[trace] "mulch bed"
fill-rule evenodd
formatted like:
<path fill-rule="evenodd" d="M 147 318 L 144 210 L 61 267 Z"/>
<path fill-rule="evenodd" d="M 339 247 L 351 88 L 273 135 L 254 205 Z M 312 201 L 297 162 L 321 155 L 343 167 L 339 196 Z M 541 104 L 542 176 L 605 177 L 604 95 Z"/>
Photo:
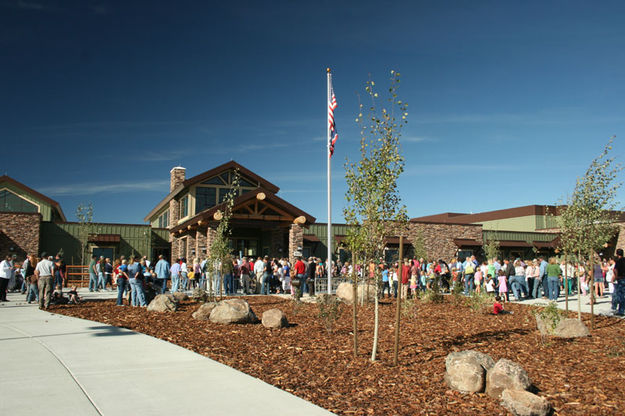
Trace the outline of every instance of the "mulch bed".
<path fill-rule="evenodd" d="M 490 354 L 494 359 L 507 358 L 520 363 L 527 371 L 539 395 L 547 398 L 558 415 L 604 415 L 625 414 L 623 391 L 625 384 L 625 324 L 623 320 L 598 316 L 591 337 L 573 340 L 541 339 L 529 307 L 513 304 L 506 307 L 515 314 L 498 316 L 477 313 L 449 297 L 441 304 L 419 303 L 402 318 L 399 366 L 392 367 L 395 303 L 385 301 L 380 306 L 380 339 L 378 361 L 372 364 L 369 359 L 372 344 L 373 306 L 367 305 L 359 309 L 359 329 L 360 353 L 357 359 L 353 359 L 351 306 L 343 305 L 333 332 L 329 334 L 318 316 L 319 310 L 316 304 L 296 304 L 289 300 L 268 296 L 246 298 L 260 319 L 263 311 L 277 307 L 285 312 L 292 327 L 269 331 L 260 324 L 225 326 L 192 319 L 191 315 L 200 305 L 192 301 L 184 302 L 176 313 L 151 313 L 142 308 L 116 307 L 113 301 L 94 301 L 75 306 L 52 306 L 52 312 L 73 316 L 138 331 L 176 344 L 230 366 L 341 415 L 413 415 L 417 414 L 498 415 L 507 414 L 497 401 L 483 394 L 463 394 L 450 390 L 444 381 L 445 359 L 450 352 L 472 349 Z M 589 316 L 583 316 L 588 326 Z"/>

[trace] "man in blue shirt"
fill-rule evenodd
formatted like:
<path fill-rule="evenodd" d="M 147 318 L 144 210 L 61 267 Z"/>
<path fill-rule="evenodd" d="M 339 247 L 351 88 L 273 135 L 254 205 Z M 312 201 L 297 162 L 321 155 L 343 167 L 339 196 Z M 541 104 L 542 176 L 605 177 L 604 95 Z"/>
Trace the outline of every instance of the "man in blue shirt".
<path fill-rule="evenodd" d="M 167 280 L 170 275 L 170 266 L 168 262 L 164 259 L 163 255 L 159 255 L 159 259 L 155 267 L 155 273 L 158 280 L 161 286 L 161 294 L 165 293 L 167 286 Z"/>

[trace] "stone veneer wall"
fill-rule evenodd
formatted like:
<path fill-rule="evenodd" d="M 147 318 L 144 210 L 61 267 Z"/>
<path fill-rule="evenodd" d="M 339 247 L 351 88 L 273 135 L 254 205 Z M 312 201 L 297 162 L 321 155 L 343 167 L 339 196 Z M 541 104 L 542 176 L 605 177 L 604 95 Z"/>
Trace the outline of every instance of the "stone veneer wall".
<path fill-rule="evenodd" d="M 196 230 L 195 238 L 196 246 L 195 244 L 196 252 L 196 257 L 200 258 L 200 259 L 204 258 L 207 254 L 207 251 L 202 252 L 202 247 L 204 247 L 204 250 L 207 250 L 207 243 L 206 232 L 198 229 L 199 230 Z"/>
<path fill-rule="evenodd" d="M 420 230 L 423 237 L 425 247 L 429 259 L 434 260 L 442 259 L 447 261 L 456 256 L 458 248 L 453 239 L 469 239 L 476 240 L 481 246 L 482 242 L 482 229 L 481 225 L 468 225 L 435 223 L 428 223 L 410 222 L 409 227 L 408 238 L 413 242 L 417 240 Z"/>
<path fill-rule="evenodd" d="M 289 238 L 288 257 L 291 264 L 294 264 L 296 259 L 293 254 L 299 247 L 303 247 L 303 241 L 304 241 L 303 237 L 304 233 L 303 229 L 300 225 L 296 224 L 292 224 L 289 231 Z"/>
<path fill-rule="evenodd" d="M 616 245 L 615 250 L 620 248 L 625 250 L 625 223 L 618 223 L 618 233 Z"/>
<path fill-rule="evenodd" d="M 2 259 L 9 254 L 16 254 L 20 261 L 24 260 L 26 254 L 35 254 L 39 255 L 41 214 L 37 213 L 16 213 L 2 212 L 0 215 L 0 255 Z"/>

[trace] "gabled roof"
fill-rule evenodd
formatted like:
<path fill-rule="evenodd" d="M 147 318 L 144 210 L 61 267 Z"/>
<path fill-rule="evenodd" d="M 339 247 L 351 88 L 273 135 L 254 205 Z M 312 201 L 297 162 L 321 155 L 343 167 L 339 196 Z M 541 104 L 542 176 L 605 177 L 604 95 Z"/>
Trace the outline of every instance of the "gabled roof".
<path fill-rule="evenodd" d="M 25 192 L 35 196 L 37 198 L 49 204 L 56 209 L 60 216 L 63 222 L 65 222 L 66 218 L 58 202 L 40 193 L 20 182 L 12 178 L 7 175 L 2 175 L 0 178 L 0 183 L 7 182 L 18 188 L 22 189 Z"/>
<path fill-rule="evenodd" d="M 172 191 L 147 214 L 144 220 L 146 222 L 166 205 L 171 199 L 176 197 L 191 186 L 217 175 L 230 170 L 238 169 L 241 175 L 241 176 L 248 177 L 259 183 L 261 187 L 273 193 L 277 193 L 280 188 L 234 161 L 230 161 L 186 180 Z"/>
<path fill-rule="evenodd" d="M 244 193 L 235 199 L 233 210 L 235 211 L 247 202 L 256 198 L 259 193 L 264 193 L 265 197 L 263 201 L 269 202 L 284 211 L 295 217 L 304 216 L 307 224 L 311 224 L 315 222 L 316 218 L 289 203 L 266 189 L 261 187 L 254 191 Z M 213 221 L 214 214 L 219 210 L 224 209 L 226 203 L 222 203 L 215 206 L 196 214 L 196 215 L 182 223 L 174 227 L 169 231 L 176 232 L 187 228 L 188 226 L 197 224 L 197 222 L 201 220 L 206 221 Z"/>

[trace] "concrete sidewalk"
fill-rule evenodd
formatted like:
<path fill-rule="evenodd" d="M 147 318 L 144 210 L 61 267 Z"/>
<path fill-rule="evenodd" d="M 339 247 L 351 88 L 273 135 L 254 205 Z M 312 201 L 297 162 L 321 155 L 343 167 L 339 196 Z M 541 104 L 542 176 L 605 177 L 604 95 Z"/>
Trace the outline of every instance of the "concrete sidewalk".
<path fill-rule="evenodd" d="M 98 323 L 41 311 L 34 305 L 27 305 L 22 294 L 9 294 L 10 302 L 0 304 L 0 354 L 3 363 L 0 384 L 0 415 L 196 415 L 332 415 L 328 411 L 252 377 L 200 355 L 164 341 L 128 330 Z"/>

